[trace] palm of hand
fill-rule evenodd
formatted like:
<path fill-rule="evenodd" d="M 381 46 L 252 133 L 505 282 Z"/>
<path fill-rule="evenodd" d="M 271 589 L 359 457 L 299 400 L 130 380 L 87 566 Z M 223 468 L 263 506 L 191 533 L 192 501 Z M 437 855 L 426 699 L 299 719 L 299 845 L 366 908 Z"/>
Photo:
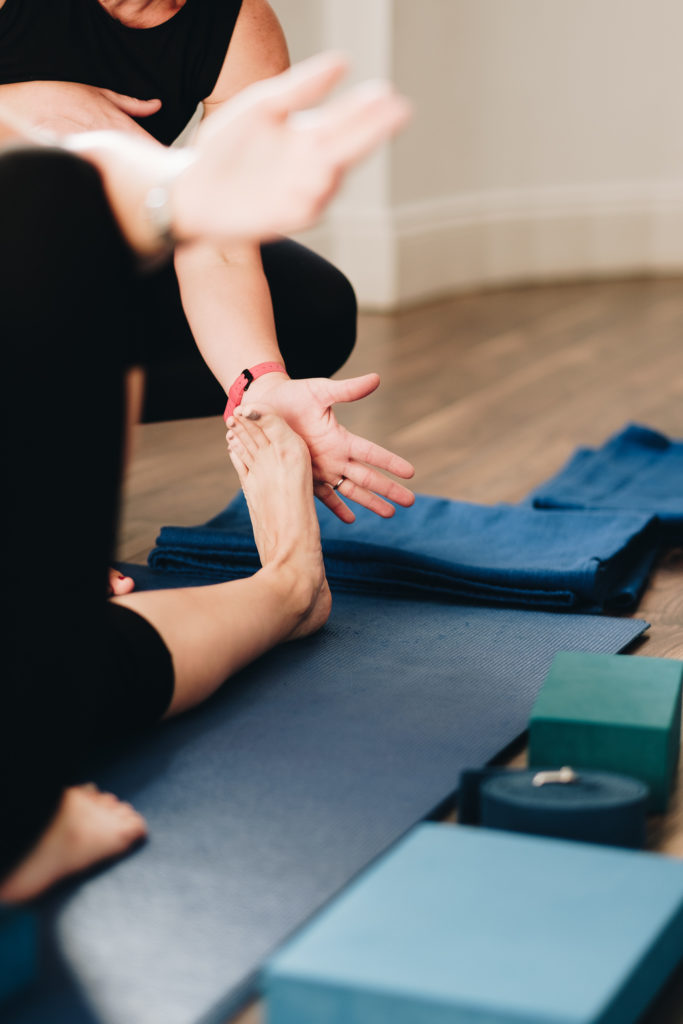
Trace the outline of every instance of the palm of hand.
<path fill-rule="evenodd" d="M 185 200 L 199 234 L 206 238 L 225 236 L 225 223 L 234 237 L 262 238 L 303 228 L 315 220 L 336 189 L 346 170 L 400 128 L 409 116 L 409 105 L 385 83 L 364 83 L 322 107 L 314 108 L 346 71 L 345 61 L 336 54 L 323 54 L 270 79 L 253 83 L 227 103 L 205 104 L 205 113 L 214 110 L 201 124 L 194 146 L 201 159 L 196 163 Z M 208 194 L 214 196 L 209 208 L 202 198 Z M 278 184 L 274 188 L 274 167 Z"/>
<path fill-rule="evenodd" d="M 315 151 L 309 133 L 299 132 L 281 116 L 263 106 L 248 107 L 239 97 L 203 121 L 196 138 L 196 147 L 204 159 L 193 170 L 192 191 L 185 198 L 204 236 L 221 235 L 222 219 L 228 219 L 232 236 L 250 238 L 263 238 L 301 228 L 315 219 L 335 185 L 339 175 Z M 206 211 L 201 197 L 207 194 L 215 196 L 212 211 Z M 277 167 L 278 188 L 272 186 L 273 167 Z M 216 208 L 221 211 L 221 221 L 216 220 Z"/>
<path fill-rule="evenodd" d="M 321 378 L 279 381 L 262 393 L 264 401 L 278 413 L 306 442 L 311 457 L 315 495 L 344 522 L 352 522 L 355 517 L 340 495 L 365 507 L 386 519 L 394 514 L 394 508 L 385 498 L 404 506 L 412 505 L 415 497 L 409 489 L 385 476 L 383 470 L 408 480 L 414 474 L 413 467 L 405 460 L 378 445 L 350 432 L 338 422 L 332 408 L 334 402 L 355 401 L 370 394 L 380 384 L 377 375 L 369 374 L 362 377 L 338 381 Z M 336 491 L 333 486 L 343 477 L 343 483 Z M 249 409 L 249 397 L 245 395 L 244 408 Z"/>

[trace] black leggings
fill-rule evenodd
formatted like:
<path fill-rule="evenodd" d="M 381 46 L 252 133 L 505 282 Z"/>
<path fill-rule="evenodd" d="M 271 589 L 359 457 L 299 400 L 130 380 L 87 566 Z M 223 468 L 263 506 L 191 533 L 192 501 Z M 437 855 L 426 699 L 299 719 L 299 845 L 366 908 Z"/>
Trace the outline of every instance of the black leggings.
<path fill-rule="evenodd" d="M 110 211 L 97 172 L 79 158 L 53 150 L 15 150 L 0 155 L 0 320 L 3 346 L 2 447 L 3 500 L 0 504 L 0 534 L 2 549 L 1 620 L 6 631 L 2 666 L 0 732 L 0 877 L 28 850 L 51 818 L 65 786 L 79 780 L 83 764 L 101 745 L 160 719 L 174 692 L 170 653 L 153 627 L 137 614 L 106 601 L 107 567 L 114 551 L 121 466 L 126 358 L 120 347 L 131 328 L 126 298 L 135 285 L 134 264 Z"/>
<path fill-rule="evenodd" d="M 107 571 L 115 546 L 121 470 L 125 371 L 137 354 L 141 290 L 150 289 L 150 310 L 168 290 L 170 271 L 142 281 L 111 213 L 96 171 L 83 161 L 59 150 L 9 150 L 0 156 L 0 318 L 3 345 L 2 458 L 3 500 L 0 505 L 2 621 L 6 629 L 5 657 L 0 686 L 0 879 L 28 851 L 53 815 L 65 786 L 81 781 L 83 766 L 101 746 L 159 720 L 173 696 L 173 668 L 170 654 L 156 630 L 141 615 L 106 601 Z M 330 375 L 353 347 L 356 305 L 350 287 L 336 271 L 292 243 L 278 243 L 264 251 L 284 356 L 293 375 Z M 182 369 L 180 378 L 160 360 L 152 367 L 151 413 L 158 418 L 220 412 L 225 398 L 190 346 L 182 347 L 184 317 L 173 307 L 167 321 L 175 326 L 173 348 Z M 311 292 L 296 276 L 309 271 Z M 188 365 L 198 369 L 188 388 Z M 181 391 L 182 402 L 173 403 L 172 392 Z"/>

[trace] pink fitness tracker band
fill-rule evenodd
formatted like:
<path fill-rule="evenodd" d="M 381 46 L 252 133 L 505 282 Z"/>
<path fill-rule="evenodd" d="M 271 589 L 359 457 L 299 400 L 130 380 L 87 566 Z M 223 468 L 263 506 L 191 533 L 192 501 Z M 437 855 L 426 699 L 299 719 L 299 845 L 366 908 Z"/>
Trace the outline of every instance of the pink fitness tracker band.
<path fill-rule="evenodd" d="M 240 405 L 244 393 L 253 381 L 266 374 L 272 372 L 287 373 L 286 369 L 283 364 L 275 362 L 266 362 L 256 365 L 249 369 L 244 369 L 228 390 L 228 400 L 223 417 L 225 421 L 233 414 L 235 409 Z"/>

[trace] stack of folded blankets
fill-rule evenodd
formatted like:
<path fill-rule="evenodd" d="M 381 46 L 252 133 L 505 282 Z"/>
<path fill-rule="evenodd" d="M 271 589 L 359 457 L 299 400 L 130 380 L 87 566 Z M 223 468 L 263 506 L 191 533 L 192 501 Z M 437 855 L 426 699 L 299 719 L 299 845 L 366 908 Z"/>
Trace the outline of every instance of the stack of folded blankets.
<path fill-rule="evenodd" d="M 674 442 L 647 428 L 630 425 L 599 449 L 580 449 L 558 475 L 539 488 L 522 504 L 485 506 L 420 495 L 410 509 L 397 508 L 392 520 L 383 520 L 362 508 L 356 510 L 356 521 L 351 527 L 321 508 L 320 522 L 327 575 L 332 589 L 369 595 L 481 601 L 523 607 L 596 613 L 633 608 L 640 597 L 657 554 L 665 547 L 683 543 L 683 442 Z M 148 560 L 151 568 L 219 581 L 243 577 L 256 571 L 260 564 L 243 495 L 239 496 L 220 514 L 201 527 L 164 527 Z"/>
<path fill-rule="evenodd" d="M 611 438 L 599 449 L 579 448 L 560 473 L 534 491 L 530 498 L 536 509 L 599 509 L 656 515 L 659 541 L 662 547 L 683 545 L 683 442 L 670 440 L 662 434 L 643 426 L 632 424 Z"/>

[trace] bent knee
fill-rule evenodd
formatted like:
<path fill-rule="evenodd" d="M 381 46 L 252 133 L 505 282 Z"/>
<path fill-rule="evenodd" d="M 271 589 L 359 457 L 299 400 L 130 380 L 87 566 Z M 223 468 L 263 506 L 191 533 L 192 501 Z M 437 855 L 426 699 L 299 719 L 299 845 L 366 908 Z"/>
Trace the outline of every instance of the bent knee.
<path fill-rule="evenodd" d="M 357 304 L 354 290 L 347 277 L 327 260 L 296 242 L 285 240 L 263 246 L 263 265 L 271 292 L 278 340 L 289 372 L 293 377 L 330 376 L 342 367 L 354 348 L 357 329 Z"/>

